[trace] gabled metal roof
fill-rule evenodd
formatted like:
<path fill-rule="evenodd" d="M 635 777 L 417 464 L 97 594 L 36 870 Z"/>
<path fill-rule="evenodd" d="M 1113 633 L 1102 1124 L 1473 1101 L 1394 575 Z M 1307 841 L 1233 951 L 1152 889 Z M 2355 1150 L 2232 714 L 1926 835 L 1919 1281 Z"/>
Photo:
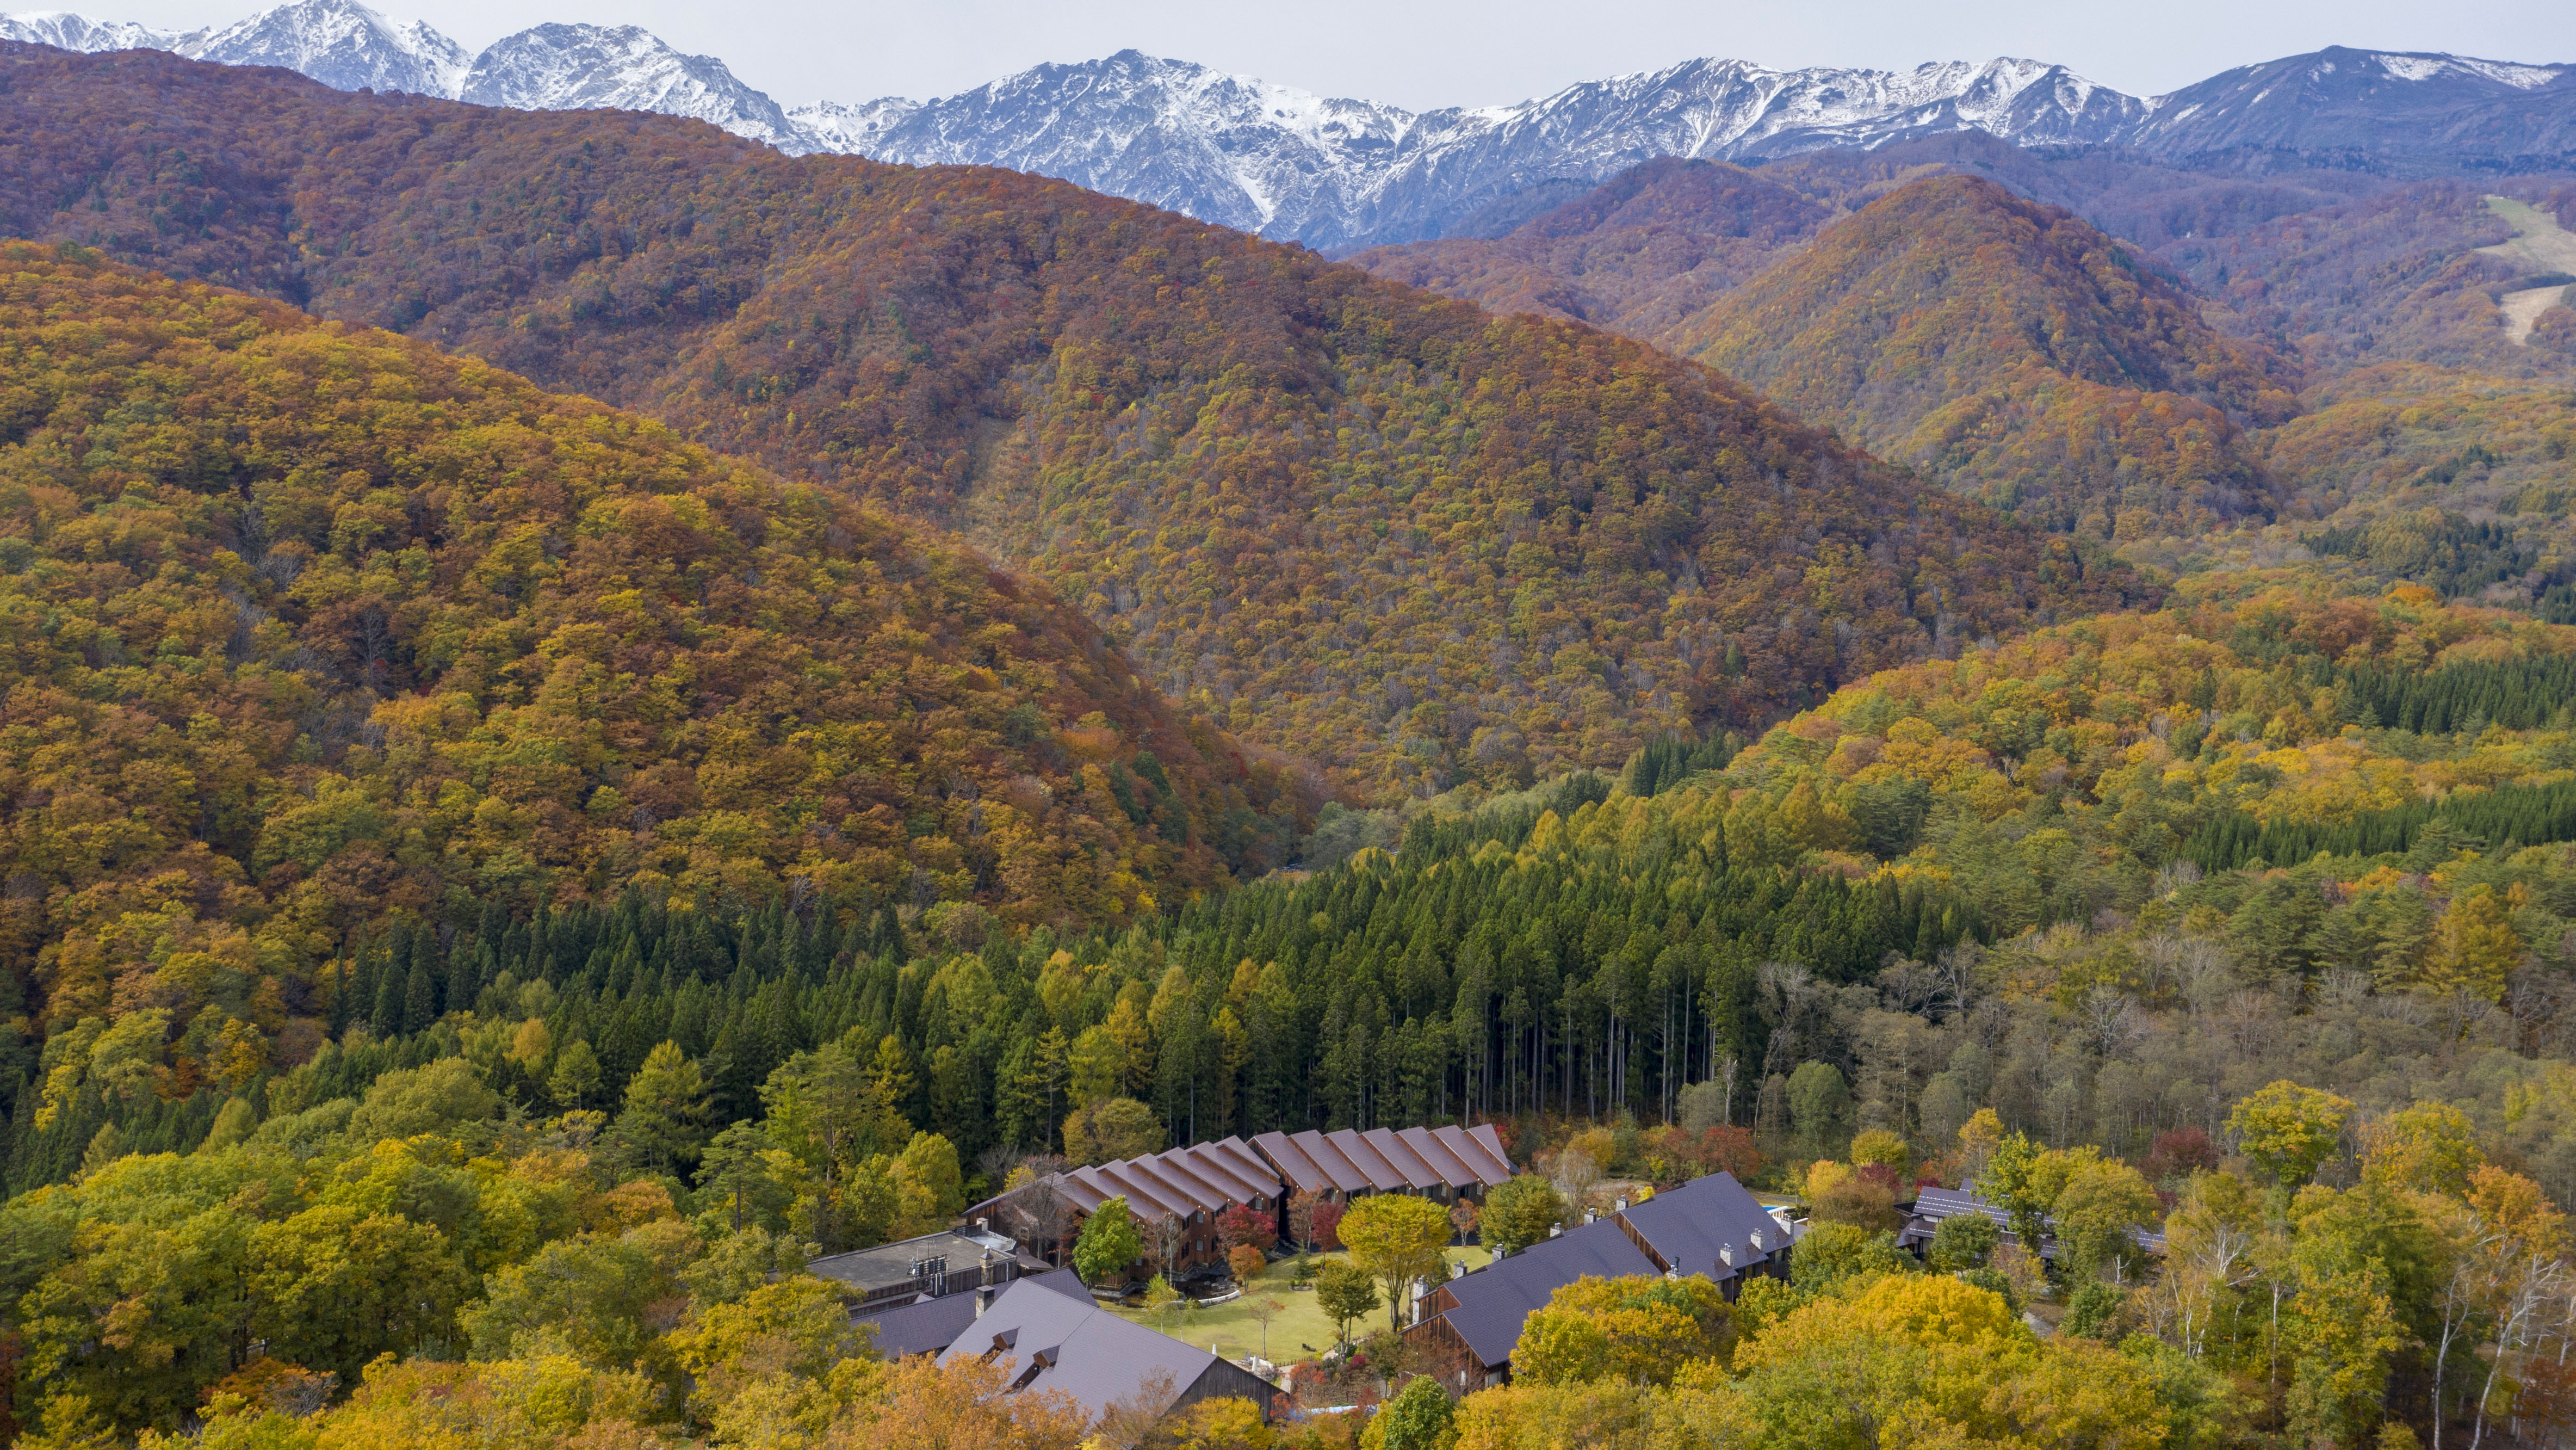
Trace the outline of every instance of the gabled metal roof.
<path fill-rule="evenodd" d="M 1928 1242 L 1943 1218 L 1980 1213 L 1995 1223 L 2005 1241 L 2018 1241 L 2010 1228 L 2009 1214 L 2002 1208 L 1983 1200 L 1971 1191 L 1926 1186 L 1918 1189 L 1910 1220 L 1899 1240 L 1909 1249 Z M 2165 1251 L 2165 1236 L 2158 1230 L 2132 1228 L 2129 1232 L 2133 1241 L 2145 1252 L 2161 1257 Z M 2043 1258 L 2054 1258 L 2056 1251 L 2053 1215 L 2045 1218 L 2052 1231 L 2039 1248 Z"/>
<path fill-rule="evenodd" d="M 1546 1304 L 1556 1289 L 1587 1275 L 1605 1278 L 1659 1275 L 1659 1269 L 1612 1220 L 1601 1220 L 1572 1230 L 1451 1281 L 1444 1289 L 1455 1305 L 1441 1314 L 1488 1370 L 1507 1363 L 1528 1313 Z"/>
<path fill-rule="evenodd" d="M 1463 1166 L 1476 1173 L 1486 1186 L 1496 1186 L 1509 1180 L 1514 1172 L 1509 1155 L 1497 1127 L 1490 1123 L 1470 1128 L 1444 1126 L 1428 1130 L 1433 1137 L 1456 1156 Z"/>
<path fill-rule="evenodd" d="M 1468 1169 L 1425 1128 L 1415 1127 L 1396 1131 L 1396 1138 L 1416 1159 L 1425 1165 L 1437 1182 L 1452 1186 L 1461 1186 L 1480 1181 L 1480 1176 Z"/>
<path fill-rule="evenodd" d="M 1343 1130 L 1328 1136 L 1334 1147 L 1360 1171 L 1373 1191 L 1388 1192 L 1398 1191 L 1410 1186 L 1398 1169 L 1387 1162 L 1365 1135 L 1351 1130 Z"/>
<path fill-rule="evenodd" d="M 1225 1360 L 1098 1308 L 1086 1292 L 1076 1298 L 1029 1279 L 1006 1288 L 981 1317 L 970 1322 L 940 1355 L 940 1364 L 987 1356 L 1006 1367 L 1013 1391 L 1064 1391 L 1095 1417 L 1113 1403 L 1133 1396 L 1160 1371 L 1169 1373 L 1174 1390 L 1185 1400 L 1204 1376 L 1215 1373 L 1230 1379 Z"/>
<path fill-rule="evenodd" d="M 1309 1192 L 1423 1191 L 1437 1185 L 1458 1188 L 1499 1185 L 1513 1175 L 1499 1132 L 1490 1124 L 1470 1129 L 1457 1127 L 1316 1131 L 1289 1134 L 1274 1132 L 1257 1135 L 1251 1143 L 1292 1187 Z"/>
<path fill-rule="evenodd" d="M 1288 1134 L 1275 1131 L 1256 1135 L 1252 1142 L 1254 1147 L 1280 1175 L 1292 1191 L 1320 1192 L 1334 1185 L 1331 1175 L 1320 1165 Z"/>
<path fill-rule="evenodd" d="M 1364 1167 L 1350 1157 L 1336 1140 L 1336 1136 L 1310 1130 L 1297 1136 L 1297 1140 L 1345 1193 L 1370 1191 L 1372 1182 Z"/>
<path fill-rule="evenodd" d="M 1125 1197 L 1139 1218 L 1188 1217 L 1195 1212 L 1220 1213 L 1227 1207 L 1258 1197 L 1268 1200 L 1282 1196 L 1281 1178 L 1238 1138 L 1070 1170 L 1043 1181 L 1058 1188 L 1085 1214 L 1110 1197 Z"/>
<path fill-rule="evenodd" d="M 1615 1215 L 1665 1268 L 1682 1275 L 1702 1275 L 1721 1283 L 1789 1245 L 1790 1235 L 1731 1174 L 1720 1171 L 1658 1194 Z"/>
<path fill-rule="evenodd" d="M 943 1351 L 976 1320 L 980 1293 L 971 1291 L 918 1300 L 852 1315 L 852 1325 L 870 1328 L 878 1355 L 890 1360 L 913 1354 Z M 1076 1301 L 1091 1303 L 1089 1292 L 1072 1269 L 1065 1268 L 1034 1275 L 1014 1282 L 1043 1287 Z"/>
<path fill-rule="evenodd" d="M 1446 1183 L 1446 1179 L 1418 1154 L 1414 1152 L 1390 1129 L 1378 1128 L 1362 1132 L 1362 1138 L 1398 1178 L 1403 1189 L 1417 1193 Z"/>

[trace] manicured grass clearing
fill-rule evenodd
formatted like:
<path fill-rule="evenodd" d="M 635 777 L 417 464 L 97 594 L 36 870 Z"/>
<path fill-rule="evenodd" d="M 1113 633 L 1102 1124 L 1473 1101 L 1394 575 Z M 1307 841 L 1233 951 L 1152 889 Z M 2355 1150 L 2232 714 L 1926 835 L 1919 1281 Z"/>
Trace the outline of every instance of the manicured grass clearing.
<path fill-rule="evenodd" d="M 1302 1345 L 1313 1345 L 1318 1352 L 1334 1344 L 1334 1328 L 1319 1308 L 1314 1290 L 1292 1290 L 1289 1285 L 1291 1263 L 1283 1260 L 1270 1266 L 1240 1298 L 1208 1308 L 1175 1309 L 1160 1326 L 1143 1310 L 1114 1306 L 1114 1312 L 1185 1342 L 1235 1360 L 1262 1352 L 1262 1327 L 1248 1312 L 1249 1301 L 1263 1297 L 1274 1298 L 1285 1306 L 1269 1327 L 1269 1359 L 1283 1365 L 1314 1357 Z M 1452 1246 L 1446 1253 L 1452 1265 L 1463 1263 L 1470 1272 L 1490 1262 L 1489 1252 L 1479 1247 Z M 1370 1320 L 1353 1325 L 1360 1336 L 1386 1323 L 1383 1304 Z M 1316 1265 L 1347 1258 L 1337 1254 L 1317 1256 Z"/>

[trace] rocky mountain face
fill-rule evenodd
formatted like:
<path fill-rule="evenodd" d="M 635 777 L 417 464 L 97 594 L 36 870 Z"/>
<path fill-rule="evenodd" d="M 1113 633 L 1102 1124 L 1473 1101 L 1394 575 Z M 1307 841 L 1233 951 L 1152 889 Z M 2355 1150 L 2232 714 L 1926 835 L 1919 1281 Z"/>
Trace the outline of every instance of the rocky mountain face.
<path fill-rule="evenodd" d="M 640 27 L 546 23 L 504 38 L 476 56 L 424 22 L 396 23 L 356 0 L 291 0 L 226 27 L 181 33 L 57 12 L 0 16 L 0 37 L 88 53 L 125 49 L 156 49 L 223 64 L 283 66 L 339 90 L 395 91 L 521 109 L 629 109 L 695 118 L 792 153 L 847 149 L 813 137 L 768 96 L 741 82 L 719 59 L 683 54 Z"/>
<path fill-rule="evenodd" d="M 178 50 L 182 42 L 195 39 L 204 32 L 182 34 L 130 22 L 103 22 L 67 12 L 32 12 L 23 14 L 0 16 L 0 37 L 85 53 L 94 53 L 122 49 L 153 49 Z"/>
<path fill-rule="evenodd" d="M 1734 60 L 1693 60 L 1666 70 L 1588 83 L 1518 105 L 1418 113 L 1308 93 L 1131 51 L 1081 65 L 1044 66 L 957 96 L 909 107 L 885 106 L 877 128 L 842 137 L 838 144 L 885 161 L 991 163 L 1047 174 L 1260 233 L 1329 249 L 1442 236 L 1496 202 L 1556 180 L 1596 181 L 1658 155 L 1734 161 L 1974 127 L 2026 144 L 2106 141 L 2147 113 L 2148 104 L 2089 83 L 2060 67 L 2018 60 L 1924 66 L 1908 72 L 1825 69 L 1781 72 Z"/>
<path fill-rule="evenodd" d="M 642 28 L 548 23 L 505 38 L 476 57 L 456 96 L 470 103 L 534 110 L 609 109 L 648 111 L 707 120 L 730 132 L 798 153 L 818 148 L 774 100 L 740 81 L 719 60 L 681 53 Z"/>
<path fill-rule="evenodd" d="M 1132 50 L 1085 63 L 1044 65 L 950 97 L 782 106 L 709 57 L 684 55 L 640 28 L 546 23 L 508 37 L 474 58 L 424 24 L 396 25 L 355 0 L 295 0 L 223 29 L 181 34 L 57 13 L 0 17 L 0 36 L 86 52 L 147 46 L 225 63 L 285 65 L 340 89 L 398 90 L 529 109 L 615 107 L 693 117 L 791 153 L 834 152 L 915 164 L 990 164 L 1041 174 L 1251 232 L 1334 251 L 1463 235 L 1493 236 L 1638 164 L 1661 156 L 1755 164 L 1827 149 L 1870 150 L 1941 136 L 1980 132 L 2018 146 L 2121 148 L 2202 167 L 2271 169 L 2280 156 L 2410 174 L 2562 164 L 2576 153 L 2576 67 L 2333 49 L 2235 70 L 2157 99 L 2129 96 L 2042 61 L 2010 58 L 1891 71 L 1826 67 L 1782 71 L 1739 60 L 1707 59 L 1577 85 L 1520 104 L 1414 112 L 1362 100 L 1334 98 Z"/>
<path fill-rule="evenodd" d="M 295 70 L 336 89 L 392 91 L 452 98 L 473 59 L 460 45 L 421 21 L 397 25 L 371 9 L 342 0 L 296 0 L 194 38 L 179 53 L 222 64 L 275 66 Z"/>

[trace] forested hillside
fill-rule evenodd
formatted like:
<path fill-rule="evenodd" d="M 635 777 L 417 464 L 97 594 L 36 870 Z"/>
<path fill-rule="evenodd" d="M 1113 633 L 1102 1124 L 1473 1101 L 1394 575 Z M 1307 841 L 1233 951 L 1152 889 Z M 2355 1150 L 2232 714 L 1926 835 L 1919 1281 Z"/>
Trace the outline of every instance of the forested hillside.
<path fill-rule="evenodd" d="M 1731 164 L 1663 158 L 1649 161 L 1496 237 L 1451 239 L 1368 249 L 1349 261 L 1378 275 L 1470 301 L 1498 313 L 1528 313 L 1582 321 L 1651 341 L 1774 262 L 1783 249 L 1808 237 L 1831 216 L 1830 209 L 1770 177 Z"/>
<path fill-rule="evenodd" d="M 2119 604 L 2135 585 L 1809 431 L 1700 370 L 1619 338 L 1446 304 L 1287 248 L 1030 177 L 972 169 L 903 170 L 835 156 L 794 159 L 673 119 L 604 113 L 527 114 L 327 91 L 296 79 L 134 53 L 86 58 L 22 47 L 7 52 L 0 220 L 21 234 L 78 240 L 124 260 L 270 292 L 335 317 L 387 326 L 664 419 L 696 439 L 941 520 L 1052 583 L 1131 646 L 1156 685 L 1252 740 L 1315 760 L 1373 799 L 1618 761 L 1655 732 L 1714 717 L 1747 724 L 1853 676 L 2035 617 Z"/>
<path fill-rule="evenodd" d="M 2323 372 L 2390 362 L 2426 362 L 2509 377 L 2542 370 L 2551 359 L 2503 338 L 2492 289 L 2515 282 L 2518 269 L 2473 249 L 2506 240 L 2512 229 L 2485 206 L 2486 187 L 2456 180 L 2418 182 L 2345 204 L 2284 216 L 2236 234 L 2177 240 L 2159 253 L 2233 316 L 2218 315 L 2220 324 L 2278 347 L 2294 347 Z"/>
<path fill-rule="evenodd" d="M 0 597 L 10 689 L 0 759 L 10 1062 L 106 1026 L 127 1087 L 181 1100 L 202 1084 L 232 1090 L 309 1053 L 350 1011 L 338 959 L 386 922 L 509 917 L 643 889 L 671 899 L 790 897 L 827 917 L 979 901 L 1011 923 L 1114 921 L 1283 860 L 1301 822 L 1285 770 L 1251 766 L 1220 730 L 1178 716 L 1077 616 L 1047 596 L 833 494 L 709 454 L 661 427 L 387 335 L 322 323 L 275 303 L 133 273 L 76 250 L 12 244 L 1 267 Z M 398 1011 L 423 1023 L 474 994 L 441 972 Z"/>
<path fill-rule="evenodd" d="M 1946 480 L 1965 493 L 2052 529 L 2125 539 L 2274 514 L 2287 495 L 2242 436 L 2247 428 L 2280 422 L 2296 410 L 2297 367 L 2206 328 L 2193 301 L 2109 237 L 2066 213 L 2032 203 L 1980 179 L 1949 177 L 1911 183 L 1825 231 L 1809 246 L 1668 333 L 1672 346 L 1742 379 L 1793 410 Z"/>
<path fill-rule="evenodd" d="M 450 933 L 398 926 L 359 943 L 342 1038 L 300 1066 L 173 1101 L 97 1026 L 58 1037 L 16 1113 L 5 1273 L 26 1357 L 18 1404 L 46 1426 L 165 1423 L 221 1381 L 255 1420 L 284 1365 L 246 1362 L 246 1331 L 299 1372 L 354 1376 L 381 1349 L 417 1357 L 374 1367 L 349 1405 L 271 1432 L 446 1422 L 442 1402 L 573 1430 L 602 1421 L 765 1444 L 758 1415 L 943 1417 L 997 1402 L 864 1366 L 826 1377 L 840 1309 L 826 1288 L 793 1278 L 759 1287 L 802 1241 L 862 1245 L 923 1226 L 1037 1153 L 1098 1157 L 1231 1132 L 1500 1116 L 1518 1152 L 1672 1183 L 1714 1151 L 1738 1169 L 1848 1155 L 1882 1166 L 1836 1197 L 1831 1161 L 1806 1180 L 1826 1215 L 1785 1302 L 1747 1310 L 1746 1337 L 1805 1303 L 1826 1314 L 1877 1278 L 1931 1285 L 1870 1237 L 1898 1164 L 1946 1180 L 2023 1153 L 2066 1223 L 2075 1174 L 2114 1242 L 2177 1194 L 2172 1252 L 2195 1255 L 2208 1216 L 2321 1256 L 2384 1232 L 2438 1255 L 2470 1241 L 2421 1237 L 2449 1208 L 2386 1199 L 2393 1146 L 2430 1140 L 2451 1168 L 2416 1187 L 2434 1193 L 2576 1196 L 2576 1099 L 2565 954 L 2576 927 L 2576 631 L 2435 603 L 2420 589 L 2369 602 L 2289 592 L 2080 624 L 1858 684 L 1723 765 L 1663 751 L 1623 773 L 1418 812 L 1397 849 L 1171 909 L 1118 933 L 1009 935 L 968 912 L 826 929 L 789 904 L 683 913 L 640 898 L 525 917 L 452 912 Z M 2170 1271 L 2150 1287 L 2075 1301 L 2132 1342 L 2097 1371 L 2164 1363 L 2119 1423 L 2161 1423 L 2181 1375 L 2216 1444 L 2285 1420 L 2347 1425 L 2476 1399 L 2425 1377 L 2448 1360 L 2435 1288 L 2420 1276 L 2295 1280 L 2295 1314 L 2367 1313 L 2386 1338 L 2360 1350 L 2262 1322 L 2260 1285 Z M 2242 1117 L 2287 1079 L 2336 1130 L 2274 1149 Z M 2260 1372 L 2268 1354 L 2347 1367 L 2349 1394 L 2321 1403 Z M 2241 1137 L 2251 1172 L 2320 1183 L 2270 1211 L 2213 1166 Z M 1704 1372 L 1707 1414 L 1763 1403 L 1761 1362 Z M 1543 1371 L 1462 1417 L 1540 1414 L 1567 1385 Z M 758 1404 L 689 1392 L 710 1371 L 769 1396 Z M 2038 1293 L 2027 1265 L 1975 1292 Z M 113 1312 L 138 1315 L 132 1333 L 83 1337 Z M 1961 1370 L 1974 1385 L 2013 1382 L 2003 1363 Z"/>
<path fill-rule="evenodd" d="M 1741 167 L 1665 160 L 1526 210 L 1505 236 L 1380 250 L 1362 270 L 1029 175 L 780 154 L 668 116 L 497 111 L 178 61 L 0 45 L 0 233 L 0 356 L 0 1441 L 39 1450 L 680 1449 L 1400 1450 L 2233 1447 L 2536 1443 L 2576 1422 L 2566 1210 L 2576 1206 L 2576 311 L 2503 339 L 2492 222 L 2473 188 L 2301 170 L 2212 178 L 2114 151 L 2033 154 L 1967 135 Z M 942 1228 L 974 1200 L 1052 1171 L 1240 1133 L 1492 1122 L 1525 1176 L 1426 1221 L 1520 1246 L 1722 1167 L 1807 1211 L 1787 1280 L 1586 1279 L 1530 1315 L 1506 1387 L 1450 1401 L 1451 1370 L 1390 1333 L 1299 1368 L 1384 1411 L 1270 1427 L 1242 1400 L 1162 1418 L 1150 1385 L 1097 1421 L 991 1363 L 882 1362 L 810 1259 Z M 1911 1258 L 1896 1205 L 1927 1183 L 1979 1187 L 2020 1238 L 1967 1214 Z M 1682 340 L 1749 386 L 1606 329 Z M 2131 246 L 2031 193 L 2124 217 Z M 2572 218 L 2576 193 L 2499 181 Z"/>

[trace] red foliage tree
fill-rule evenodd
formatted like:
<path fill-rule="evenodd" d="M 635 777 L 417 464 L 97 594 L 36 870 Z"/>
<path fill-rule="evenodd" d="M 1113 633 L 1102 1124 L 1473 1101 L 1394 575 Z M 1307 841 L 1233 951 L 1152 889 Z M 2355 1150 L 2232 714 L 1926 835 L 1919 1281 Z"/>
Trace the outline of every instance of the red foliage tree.
<path fill-rule="evenodd" d="M 2203 1171 L 2214 1171 L 2219 1165 L 2219 1154 L 2215 1144 L 2205 1130 L 2194 1126 L 2160 1132 L 2140 1168 L 2149 1181 L 2159 1183 Z"/>
<path fill-rule="evenodd" d="M 1336 1252 L 1342 1247 L 1336 1232 L 1346 1210 L 1346 1205 L 1338 1201 L 1323 1201 L 1315 1204 L 1310 1215 L 1310 1239 L 1317 1249 L 1326 1252 Z"/>
<path fill-rule="evenodd" d="M 1228 1251 L 1244 1247 L 1265 1252 L 1277 1242 L 1277 1235 L 1266 1215 L 1257 1214 L 1245 1204 L 1235 1203 L 1222 1212 L 1216 1222 L 1217 1237 Z"/>
<path fill-rule="evenodd" d="M 1749 1181 L 1761 1172 L 1765 1162 L 1750 1129 L 1742 1126 L 1718 1126 L 1707 1129 L 1700 1137 L 1699 1152 L 1702 1165 L 1708 1171 L 1730 1173 L 1740 1181 Z"/>

